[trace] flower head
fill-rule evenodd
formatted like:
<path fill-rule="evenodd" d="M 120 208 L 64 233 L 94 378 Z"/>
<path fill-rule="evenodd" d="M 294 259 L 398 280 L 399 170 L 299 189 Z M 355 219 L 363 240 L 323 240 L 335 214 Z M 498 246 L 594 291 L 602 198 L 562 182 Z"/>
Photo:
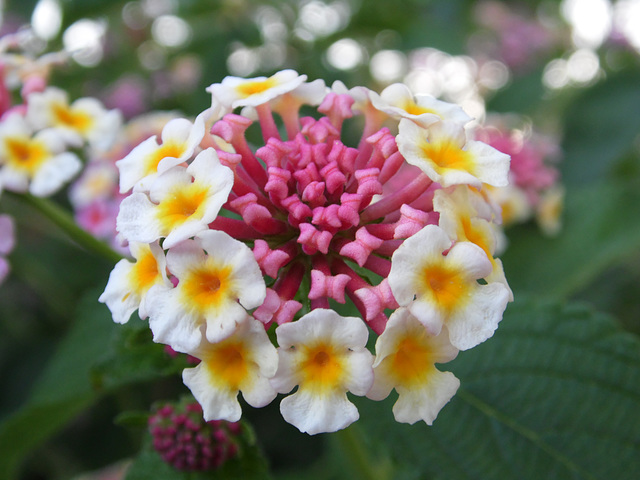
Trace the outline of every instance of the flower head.
<path fill-rule="evenodd" d="M 395 83 L 385 88 L 378 96 L 374 91 L 371 95 L 372 104 L 378 109 L 395 118 L 407 118 L 412 120 L 422 127 L 426 127 L 442 120 L 450 120 L 462 126 L 473 119 L 458 105 L 439 100 L 433 96 L 421 94 L 414 95 L 405 84 Z"/>
<path fill-rule="evenodd" d="M 467 184 L 479 187 L 484 183 L 496 186 L 503 186 L 508 185 L 509 157 L 485 143 L 468 139 L 465 129 L 457 123 L 445 121 L 432 124 L 426 129 L 407 119 L 401 119 L 399 124 L 398 147 L 409 163 L 418 167 L 434 181 L 445 187 L 457 184 Z"/>
<path fill-rule="evenodd" d="M 226 107 L 232 109 L 239 107 L 250 106 L 259 106 L 283 94 L 291 91 L 300 86 L 306 79 L 306 75 L 298 75 L 298 73 L 292 70 L 283 70 L 270 77 L 259 77 L 248 79 L 236 77 L 227 77 L 220 83 L 213 84 L 206 89 L 211 93 L 216 100 Z"/>
<path fill-rule="evenodd" d="M 27 191 L 36 196 L 48 196 L 54 193 L 80 171 L 82 164 L 76 155 L 67 151 L 67 145 L 59 135 L 52 129 L 46 129 L 35 132 L 33 127 L 19 112 L 12 112 L 0 124 L 0 183 L 8 190 L 23 193 Z"/>
<path fill-rule="evenodd" d="M 164 237 L 163 247 L 168 248 L 207 229 L 209 224 L 215 219 L 221 207 L 226 201 L 233 182 L 233 172 L 228 168 L 219 164 L 217 155 L 212 148 L 201 151 L 188 167 L 176 166 L 157 176 L 151 185 L 148 196 L 142 192 L 134 192 L 122 201 L 117 221 L 117 228 L 127 241 L 152 242 Z"/>
<path fill-rule="evenodd" d="M 459 385 L 452 375 L 438 372 L 432 364 L 453 358 L 458 349 L 470 348 L 493 335 L 511 292 L 491 275 L 501 270 L 491 226 L 499 217 L 484 190 L 487 184 L 506 185 L 509 157 L 475 139 L 463 125 L 470 119 L 458 106 L 413 94 L 399 84 L 378 95 L 362 86 L 350 89 L 338 82 L 328 89 L 322 81 L 306 82 L 306 77 L 287 69 L 270 77 L 247 79 L 228 77 L 206 89 L 212 94 L 210 132 L 185 120 L 179 138 L 190 147 L 179 153 L 164 149 L 152 137 L 118 163 L 126 186 L 134 186 L 134 193 L 121 204 L 118 226 L 125 239 L 159 243 L 165 251 L 168 283 L 150 287 L 145 302 L 154 340 L 202 359 L 200 366 L 185 371 L 183 379 L 202 404 L 207 418 L 239 418 L 238 391 L 250 405 L 263 406 L 277 393 L 289 394 L 279 405 L 284 419 L 309 434 L 337 431 L 356 421 L 359 413 L 346 394 L 367 395 L 377 398 L 396 387 L 401 396 L 394 411 L 398 421 L 431 423 Z M 380 379 L 374 380 L 374 358 L 367 348 L 369 331 L 379 336 L 375 365 Z M 269 360 L 273 347 L 263 331 L 274 328 L 278 346 L 276 361 Z M 363 120 L 362 136 L 351 146 L 350 133 L 359 120 Z M 353 310 L 354 316 L 341 316 L 331 308 L 335 302 Z M 302 107 L 317 106 L 315 115 L 301 116 Z M 259 127 L 263 143 L 246 133 Z M 212 193 L 210 209 L 206 198 L 207 185 Z"/>
<path fill-rule="evenodd" d="M 392 410 L 397 421 L 412 424 L 421 419 L 431 426 L 438 413 L 457 391 L 460 381 L 450 372 L 441 372 L 435 368 L 435 363 L 445 363 L 454 359 L 459 350 L 451 345 L 446 327 L 437 335 L 433 335 L 405 308 L 400 308 L 392 314 L 385 330 L 378 338 L 376 344 L 376 359 L 374 365 L 375 382 L 366 396 L 374 400 L 381 400 L 387 397 L 394 387 L 400 395 Z"/>
<path fill-rule="evenodd" d="M 187 353 L 202 360 L 196 367 L 185 369 L 183 373 L 184 382 L 202 406 L 205 420 L 217 420 L 238 421 L 241 416 L 241 407 L 237 399 L 238 393 L 242 392 L 243 397 L 247 403 L 255 407 L 263 407 L 275 399 L 276 393 L 268 381 L 276 372 L 278 361 L 278 354 L 269 339 L 262 324 L 249 316 L 241 321 L 229 337 L 215 343 L 210 342 L 204 337 L 199 345 Z"/>
<path fill-rule="evenodd" d="M 141 318 L 147 318 L 146 295 L 150 288 L 156 285 L 171 285 L 166 274 L 166 261 L 163 251 L 157 243 L 130 243 L 129 248 L 135 262 L 124 259 L 119 261 L 112 271 L 105 289 L 99 298 L 100 302 L 104 303 L 110 308 L 114 322 L 123 324 L 128 321 L 133 312 L 137 309 Z"/>
<path fill-rule="evenodd" d="M 162 142 L 158 144 L 156 136 L 151 136 L 131 150 L 124 158 L 116 162 L 120 172 L 120 191 L 124 193 L 134 188 L 143 191 L 148 190 L 148 183 L 154 179 L 157 174 L 161 173 L 190 159 L 203 138 L 205 131 L 205 120 L 210 112 L 206 110 L 195 119 L 193 123 L 186 119 L 178 118 L 169 120 L 162 130 L 161 137 Z"/>
<path fill-rule="evenodd" d="M 462 350 L 468 349 L 484 341 L 493 334 L 509 299 L 509 290 L 502 283 L 481 284 L 476 281 L 485 278 L 492 272 L 492 264 L 483 250 L 472 242 L 458 242 L 453 245 L 451 239 L 440 227 L 429 225 L 405 241 L 394 253 L 388 281 L 394 296 L 400 305 L 408 307 L 411 312 L 433 335 L 437 335 L 445 324 L 448 328 L 452 345 Z"/>
<path fill-rule="evenodd" d="M 281 411 L 285 420 L 304 432 L 311 434 L 335 431 L 344 428 L 359 418 L 356 407 L 347 399 L 346 391 L 362 396 L 368 392 L 373 382 L 372 355 L 366 348 L 368 332 L 363 322 L 355 317 L 342 317 L 332 310 L 318 309 L 305 315 L 298 321 L 280 326 L 277 330 L 279 361 L 278 370 L 271 383 L 279 393 L 288 393 L 297 385 L 299 390 L 281 401 Z"/>
<path fill-rule="evenodd" d="M 34 92 L 29 95 L 27 114 L 30 122 L 38 129 L 52 128 L 65 137 L 66 141 L 72 144 L 79 144 L 86 140 L 94 148 L 98 150 L 105 150 L 110 147 L 120 128 L 122 120 L 120 112 L 116 110 L 107 111 L 98 99 L 87 97 L 78 99 L 70 104 L 66 92 L 56 87 L 48 87 L 41 92 Z"/>
<path fill-rule="evenodd" d="M 210 342 L 217 342 L 231 335 L 246 317 L 246 310 L 258 307 L 264 300 L 266 293 L 265 283 L 251 250 L 244 244 L 219 231 L 205 231 L 196 235 L 194 239 L 185 240 L 169 250 L 166 256 L 167 266 L 178 282 L 176 286 L 158 285 L 148 291 L 147 305 L 149 309 L 150 325 L 155 341 L 171 345 L 174 349 L 185 352 L 195 349 L 200 343 L 203 333 Z"/>

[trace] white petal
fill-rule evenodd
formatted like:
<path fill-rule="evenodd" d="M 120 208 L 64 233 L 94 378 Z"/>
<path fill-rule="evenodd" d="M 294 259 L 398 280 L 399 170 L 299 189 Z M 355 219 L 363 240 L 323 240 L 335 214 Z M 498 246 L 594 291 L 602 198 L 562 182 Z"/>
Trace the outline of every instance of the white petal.
<path fill-rule="evenodd" d="M 138 308 L 140 300 L 139 296 L 131 292 L 128 276 L 134 264 L 126 259 L 122 259 L 116 264 L 111 272 L 105 289 L 98 299 L 100 303 L 105 303 L 110 310 L 112 314 L 113 321 L 120 324 L 127 323 L 134 311 Z"/>
<path fill-rule="evenodd" d="M 154 214 L 155 210 L 155 205 L 149 199 L 146 194 L 139 192 L 135 192 L 123 199 L 120 205 L 120 209 L 117 216 L 116 221 L 117 230 L 122 234 L 125 239 L 131 242 L 151 243 L 159 239 L 161 235 L 161 227 Z"/>
<path fill-rule="evenodd" d="M 30 186 L 30 192 L 36 196 L 43 197 L 51 195 L 60 189 L 63 185 L 74 177 L 82 169 L 82 164 L 76 155 L 70 152 L 65 152 L 52 158 L 42 165 L 42 166 L 34 176 Z"/>
<path fill-rule="evenodd" d="M 300 391 L 282 400 L 280 407 L 281 412 L 285 420 L 295 426 L 302 432 L 312 435 L 327 432 L 335 432 L 348 426 L 359 418 L 358 410 L 347 398 L 345 394 L 337 393 L 324 396 L 317 396 L 310 392 Z"/>
<path fill-rule="evenodd" d="M 460 384 L 459 380 L 450 372 L 441 372 L 434 368 L 434 373 L 430 375 L 429 382 L 421 388 L 413 390 L 399 389 L 399 397 L 393 408 L 394 416 L 397 422 L 413 424 L 420 420 L 426 421 L 427 425 L 431 425 L 442 408 L 446 405 L 456 392 Z"/>
<path fill-rule="evenodd" d="M 465 309 L 455 313 L 447 320 L 451 343 L 461 350 L 466 350 L 483 342 L 492 336 L 502 318 L 504 311 L 509 300 L 509 291 L 501 282 L 484 285 L 478 285 L 474 292 L 473 298 Z"/>
<path fill-rule="evenodd" d="M 241 419 L 242 410 L 237 398 L 237 390 L 236 392 L 225 389 L 219 389 L 215 387 L 215 382 L 211 382 L 209 378 L 209 374 L 202 363 L 195 367 L 183 370 L 183 382 L 190 390 L 203 409 L 204 418 L 206 421 L 215 420 L 225 420 L 231 422 L 235 422 Z"/>
<path fill-rule="evenodd" d="M 147 292 L 147 309 L 149 317 L 149 325 L 152 331 L 154 342 L 169 345 L 177 351 L 186 352 L 195 350 L 201 342 L 203 334 L 204 320 L 197 314 L 189 311 L 185 311 L 178 298 L 176 289 L 157 284 Z"/>

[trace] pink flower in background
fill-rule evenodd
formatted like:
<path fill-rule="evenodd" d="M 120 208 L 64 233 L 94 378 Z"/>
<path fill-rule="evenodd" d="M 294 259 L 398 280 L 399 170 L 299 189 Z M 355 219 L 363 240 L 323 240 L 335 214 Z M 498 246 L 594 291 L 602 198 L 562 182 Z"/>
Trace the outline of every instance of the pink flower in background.
<path fill-rule="evenodd" d="M 13 249 L 15 245 L 15 228 L 13 218 L 8 215 L 4 214 L 0 216 L 0 285 L 6 278 L 10 271 L 10 266 L 6 257 Z"/>
<path fill-rule="evenodd" d="M 511 157 L 509 177 L 510 182 L 507 187 L 499 189 L 486 189 L 489 195 L 501 208 L 503 225 L 507 225 L 523 222 L 535 217 L 543 231 L 549 234 L 557 233 L 560 228 L 563 196 L 563 189 L 560 183 L 560 173 L 557 167 L 561 154 L 558 144 L 550 137 L 534 132 L 529 132 L 508 126 L 507 120 L 495 119 L 486 126 L 478 130 L 476 134 L 478 138 Z"/>

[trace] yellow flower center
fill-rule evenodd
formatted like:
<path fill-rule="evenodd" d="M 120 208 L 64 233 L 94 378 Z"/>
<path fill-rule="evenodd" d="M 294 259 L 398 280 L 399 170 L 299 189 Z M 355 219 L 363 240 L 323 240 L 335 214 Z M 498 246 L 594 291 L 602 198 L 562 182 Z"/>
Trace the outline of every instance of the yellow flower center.
<path fill-rule="evenodd" d="M 160 161 L 168 157 L 179 158 L 185 153 L 185 146 L 171 142 L 167 142 L 163 144 L 145 159 L 145 175 L 148 175 L 157 172 L 158 165 Z"/>
<path fill-rule="evenodd" d="M 300 385 L 318 390 L 330 390 L 343 383 L 345 372 L 345 368 L 343 355 L 332 345 L 324 343 L 320 343 L 309 347 L 302 353 L 303 357 L 301 364 L 301 369 L 303 376 L 303 380 Z"/>
<path fill-rule="evenodd" d="M 431 264 L 424 267 L 422 276 L 423 290 L 426 294 L 432 297 L 439 307 L 447 313 L 451 312 L 466 302 L 470 287 L 460 271 L 440 263 L 435 265 Z"/>
<path fill-rule="evenodd" d="M 194 182 L 186 186 L 180 186 L 174 189 L 166 198 L 162 200 L 157 209 L 157 217 L 162 226 L 163 234 L 168 235 L 175 228 L 192 218 L 199 219 L 204 215 L 205 203 L 208 191 L 206 187 Z"/>
<path fill-rule="evenodd" d="M 227 300 L 233 291 L 231 278 L 232 270 L 230 266 L 217 266 L 207 263 L 197 269 L 191 271 L 181 283 L 185 302 L 198 312 L 203 313 L 209 309 L 219 307 L 221 303 Z"/>
<path fill-rule="evenodd" d="M 251 363 L 250 358 L 244 344 L 236 340 L 224 340 L 217 344 L 213 345 L 211 349 L 203 360 L 205 367 L 208 371 L 212 381 L 225 387 L 232 391 L 240 390 L 246 383 L 249 377 Z"/>
<path fill-rule="evenodd" d="M 462 232 L 459 236 L 459 240 L 466 240 L 482 248 L 488 257 L 492 258 L 490 247 L 490 238 L 488 238 L 485 232 L 478 228 L 474 227 L 471 221 L 471 218 L 465 216 L 460 220 Z"/>
<path fill-rule="evenodd" d="M 81 133 L 84 133 L 92 127 L 93 123 L 93 119 L 85 112 L 79 111 L 75 111 L 69 106 L 60 103 L 56 103 L 52 106 L 52 110 L 54 118 L 54 124 L 65 126 L 75 130 Z"/>
<path fill-rule="evenodd" d="M 130 278 L 133 290 L 139 294 L 143 294 L 161 278 L 156 260 L 148 246 L 135 264 L 130 274 Z"/>
<path fill-rule="evenodd" d="M 5 144 L 7 149 L 8 159 L 8 163 L 15 169 L 24 171 L 32 176 L 38 171 L 42 164 L 50 155 L 46 148 L 41 142 L 24 137 L 14 137 L 5 139 Z"/>
<path fill-rule="evenodd" d="M 244 82 L 235 87 L 237 92 L 241 95 L 242 98 L 246 98 L 252 95 L 264 92 L 275 86 L 277 83 L 275 79 L 271 78 L 268 78 L 264 80 L 254 81 L 250 81 Z"/>
<path fill-rule="evenodd" d="M 473 161 L 471 155 L 457 146 L 453 141 L 443 141 L 431 143 L 425 142 L 422 147 L 425 157 L 433 163 L 434 168 L 438 174 L 442 174 L 447 170 L 462 170 L 472 172 L 473 168 Z"/>
<path fill-rule="evenodd" d="M 426 329 L 422 328 L 420 332 L 407 332 L 413 334 L 417 333 L 417 336 L 407 336 L 398 342 L 396 353 L 389 356 L 387 362 L 392 374 L 399 385 L 409 388 L 416 385 L 424 383 L 427 376 L 434 369 L 431 349 L 425 341 L 426 337 Z"/>
<path fill-rule="evenodd" d="M 408 113 L 412 115 L 419 115 L 427 113 L 435 114 L 439 116 L 438 112 L 431 109 L 426 108 L 419 105 L 414 102 L 407 102 L 404 107 L 404 110 Z"/>

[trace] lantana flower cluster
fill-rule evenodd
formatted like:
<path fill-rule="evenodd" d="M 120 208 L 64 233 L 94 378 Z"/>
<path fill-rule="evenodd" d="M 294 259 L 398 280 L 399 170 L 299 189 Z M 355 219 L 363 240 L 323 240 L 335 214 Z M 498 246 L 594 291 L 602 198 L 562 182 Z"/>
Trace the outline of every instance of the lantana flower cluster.
<path fill-rule="evenodd" d="M 121 193 L 131 193 L 121 202 L 116 226 L 129 245 L 132 258 L 117 263 L 99 300 L 109 306 L 115 322 L 126 323 L 134 312 L 147 319 L 155 341 L 201 360 L 197 366 L 183 370 L 183 381 L 202 406 L 205 420 L 237 421 L 242 415 L 238 394 L 252 407 L 263 407 L 283 393 L 279 408 L 285 420 L 308 434 L 338 431 L 360 418 L 347 393 L 381 401 L 395 389 L 399 395 L 392 412 L 398 422 L 431 424 L 460 386 L 457 377 L 436 367 L 492 337 L 512 296 L 500 260 L 495 257 L 499 212 L 487 196 L 487 189 L 507 186 L 510 157 L 472 136 L 469 117 L 460 107 L 426 95 L 415 95 L 403 84 L 393 84 L 378 94 L 366 88 L 312 81 L 290 69 L 271 76 L 248 79 L 228 77 L 208 88 L 213 104 L 191 121 L 180 117 L 167 122 L 159 137 L 149 137 L 118 162 Z"/>
<path fill-rule="evenodd" d="M 71 101 L 67 92 L 49 84 L 49 75 L 52 68 L 67 61 L 67 55 L 61 52 L 48 53 L 38 57 L 33 57 L 22 50 L 19 33 L 0 38 L 0 196 L 3 190 L 21 194 L 29 194 L 39 197 L 48 197 L 58 192 L 83 169 L 82 157 L 90 157 L 101 154 L 110 148 L 118 133 L 122 123 L 121 114 L 116 110 L 107 110 L 97 98 L 85 97 Z M 6 255 L 15 241 L 13 222 L 8 215 L 3 215 L 0 232 L 1 254 Z M 0 258 L 0 280 L 8 273 L 9 267 L 5 258 Z"/>

